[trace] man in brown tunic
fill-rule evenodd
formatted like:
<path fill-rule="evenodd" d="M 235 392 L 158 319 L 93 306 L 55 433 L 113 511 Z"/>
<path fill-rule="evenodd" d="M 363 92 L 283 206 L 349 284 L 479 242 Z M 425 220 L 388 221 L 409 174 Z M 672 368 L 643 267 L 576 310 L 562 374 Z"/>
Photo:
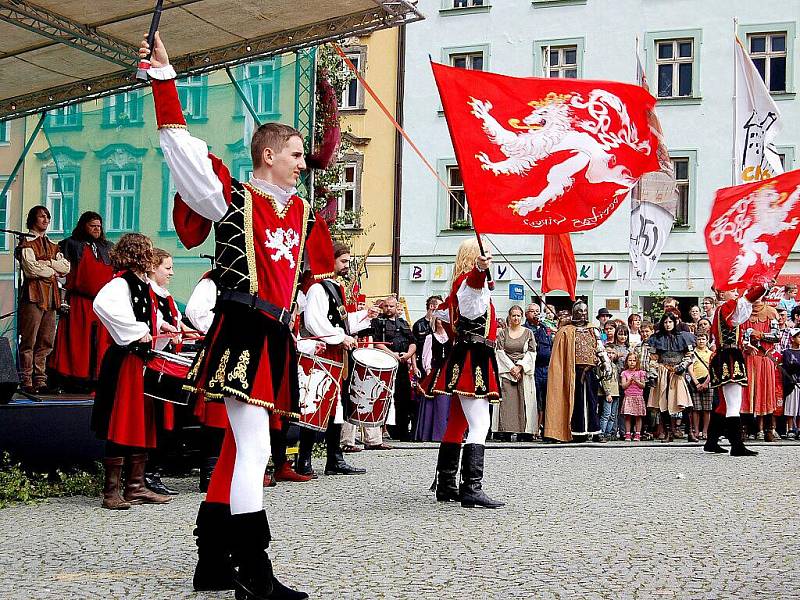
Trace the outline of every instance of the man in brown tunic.
<path fill-rule="evenodd" d="M 20 340 L 19 348 L 20 380 L 23 390 L 30 393 L 37 393 L 46 389 L 46 360 L 53 348 L 56 326 L 56 311 L 62 302 L 56 277 L 67 275 L 70 268 L 69 262 L 61 253 L 58 246 L 47 238 L 46 234 L 51 218 L 49 210 L 43 206 L 35 206 L 29 211 L 26 224 L 31 236 L 20 244 L 17 256 L 25 278 L 20 293 L 18 317 Z"/>

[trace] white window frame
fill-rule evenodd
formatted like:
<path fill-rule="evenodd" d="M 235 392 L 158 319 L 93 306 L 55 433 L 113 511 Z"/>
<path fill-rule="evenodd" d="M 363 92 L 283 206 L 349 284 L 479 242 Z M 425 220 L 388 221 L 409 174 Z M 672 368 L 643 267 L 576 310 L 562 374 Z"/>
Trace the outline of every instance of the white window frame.
<path fill-rule="evenodd" d="M 646 72 L 651 89 L 658 102 L 664 104 L 687 105 L 700 104 L 702 100 L 701 87 L 701 66 L 703 35 L 702 29 L 684 29 L 682 30 L 673 30 L 651 31 L 645 33 L 644 44 L 646 55 Z M 657 64 L 663 64 L 667 59 L 657 60 L 657 44 L 661 42 L 678 41 L 692 41 L 692 63 L 691 96 L 658 96 L 658 69 Z M 676 74 L 673 70 L 673 92 L 677 91 L 674 86 Z"/>
<path fill-rule="evenodd" d="M 579 68 L 578 70 L 579 61 L 579 50 L 577 45 L 555 45 L 551 46 L 547 46 L 543 48 L 543 62 L 546 66 L 546 72 L 545 76 L 549 78 L 578 78 Z M 565 63 L 565 55 L 567 51 L 575 51 L 575 63 Z M 557 52 L 557 64 L 553 65 L 551 61 L 553 52 Z M 569 71 L 574 71 L 574 76 L 567 77 L 563 74 Z"/>
<path fill-rule="evenodd" d="M 365 107 L 365 91 L 361 82 L 354 75 L 342 92 L 340 100 L 340 110 L 347 111 L 363 110 Z M 349 47 L 345 50 L 345 54 L 362 77 L 366 72 L 367 50 L 366 46 L 359 46 L 355 47 Z M 348 73 L 351 73 L 349 68 L 342 60 L 342 69 Z M 355 104 L 351 101 L 353 94 L 355 94 Z"/>
<path fill-rule="evenodd" d="M 80 126 L 81 122 L 81 106 L 78 104 L 59 107 L 48 112 L 48 126 L 52 128 L 72 128 Z"/>
<path fill-rule="evenodd" d="M 178 90 L 179 96 L 184 95 L 181 99 L 181 104 L 184 114 L 188 120 L 195 120 L 207 118 L 207 75 L 193 75 L 176 81 L 176 86 Z"/>
<path fill-rule="evenodd" d="M 788 70 L 790 63 L 787 50 L 788 46 L 788 31 L 771 31 L 769 32 L 758 32 L 748 33 L 746 39 L 748 56 L 754 61 L 764 59 L 764 70 L 763 79 L 768 90 L 772 93 L 779 94 L 786 93 L 788 85 Z M 778 58 L 784 58 L 784 89 L 773 90 L 770 88 L 771 80 L 771 72 L 770 65 L 772 60 Z M 753 52 L 751 49 L 751 39 L 761 37 L 765 38 L 765 52 Z M 784 51 L 772 51 L 772 38 L 776 36 L 784 37 Z"/>
<path fill-rule="evenodd" d="M 538 77 L 549 77 L 549 51 L 556 49 L 575 49 L 576 53 L 576 63 L 575 68 L 577 72 L 577 78 L 583 78 L 583 69 L 585 40 L 581 37 L 575 38 L 566 38 L 538 40 L 534 41 L 533 50 L 533 61 L 534 65 L 533 76 Z"/>
<path fill-rule="evenodd" d="M 69 178 L 73 180 L 73 195 L 72 200 L 74 200 L 75 186 L 77 182 L 76 174 L 71 172 L 67 172 L 60 174 L 57 172 L 50 172 L 45 174 L 46 180 L 44 204 L 50 212 L 51 216 L 51 224 L 49 229 L 49 233 L 56 234 L 64 234 L 67 230 L 67 225 L 65 222 L 65 203 L 63 189 L 63 185 L 60 191 L 55 191 L 54 186 L 56 181 Z M 58 209 L 54 208 L 56 200 L 58 203 Z"/>
<path fill-rule="evenodd" d="M 107 97 L 106 103 L 107 113 L 107 119 L 106 123 L 109 125 L 119 125 L 138 124 L 143 122 L 143 115 L 140 113 L 142 109 L 142 100 L 139 90 L 133 90 L 125 92 Z M 119 115 L 117 113 L 117 108 L 118 104 L 125 105 L 128 107 L 128 112 L 120 114 L 127 114 L 129 119 L 126 123 L 118 123 Z M 130 114 L 130 106 L 135 106 L 136 113 L 135 118 Z"/>
<path fill-rule="evenodd" d="M 739 39 L 745 44 L 749 54 L 750 37 L 769 34 L 785 34 L 786 61 L 785 82 L 786 91 L 778 91 L 770 92 L 775 100 L 793 100 L 796 96 L 795 74 L 796 66 L 796 47 L 797 21 L 786 21 L 784 22 L 777 22 L 750 24 L 739 24 L 738 29 Z"/>
<path fill-rule="evenodd" d="M 112 232 L 126 232 L 133 231 L 135 224 L 135 216 L 137 188 L 139 172 L 134 168 L 108 170 L 106 173 L 105 203 L 106 213 L 104 216 L 104 221 L 107 231 Z M 112 186 L 114 176 L 120 176 L 124 186 L 125 178 L 129 175 L 133 176 L 133 186 L 131 190 L 124 189 L 118 190 L 114 190 Z M 121 221 L 118 226 L 115 226 L 112 218 L 115 199 L 123 199 L 120 204 L 120 215 Z M 130 210 L 133 222 L 129 223 L 125 220 L 127 212 L 127 202 L 134 203 Z"/>
<path fill-rule="evenodd" d="M 10 139 L 11 135 L 10 121 L 0 121 L 0 146 L 6 146 L 12 144 Z"/>
<path fill-rule="evenodd" d="M 698 167 L 698 151 L 695 149 L 669 149 L 669 155 L 674 165 L 675 161 L 682 160 L 686 161 L 687 165 L 687 179 L 677 181 L 679 188 L 679 193 L 682 186 L 686 189 L 686 223 L 679 223 L 677 219 L 677 213 L 673 232 L 681 232 L 692 233 L 696 232 L 697 226 L 697 197 L 698 179 L 697 175 Z"/>
<path fill-rule="evenodd" d="M 249 100 L 255 111 L 260 117 L 279 114 L 279 79 L 276 75 L 281 66 L 276 59 L 267 59 L 244 65 L 245 84 L 249 87 Z M 271 73 L 268 77 L 263 71 L 267 66 L 271 67 Z M 251 69 L 258 69 L 257 73 L 251 73 Z M 270 86 L 269 93 L 266 93 L 266 86 Z M 265 101 L 269 95 L 269 102 Z"/>
<path fill-rule="evenodd" d="M 342 228 L 355 229 L 361 229 L 360 217 L 362 194 L 363 172 L 363 155 L 357 154 L 349 154 L 344 157 L 341 164 L 341 170 L 337 184 L 332 186 L 332 190 L 337 196 L 337 212 L 342 213 L 346 210 L 349 210 L 354 215 L 352 220 L 344 220 L 342 224 Z M 346 208 L 344 199 L 346 192 L 352 192 L 353 196 L 352 209 Z M 354 178 L 353 182 L 349 182 L 345 181 L 346 168 L 354 168 Z"/>
<path fill-rule="evenodd" d="M 656 40 L 655 45 L 655 56 L 656 66 L 655 79 L 657 98 L 662 99 L 690 98 L 694 96 L 694 91 L 693 87 L 694 81 L 695 58 L 696 52 L 694 39 L 690 38 L 680 38 L 676 39 L 664 39 Z M 661 67 L 667 65 L 672 67 L 672 75 L 671 88 L 672 94 L 661 96 L 659 71 Z M 680 94 L 680 73 L 681 65 L 689 64 L 692 71 L 690 78 L 690 88 L 688 94 Z M 659 47 L 671 45 L 673 55 L 669 58 L 659 58 Z M 678 56 L 680 45 L 688 42 L 691 46 L 691 54 L 687 57 L 682 57 Z"/>
<path fill-rule="evenodd" d="M 461 178 L 459 165 L 446 165 L 446 182 L 451 193 L 447 193 L 447 228 L 454 231 L 453 224 L 454 220 L 453 215 L 453 211 L 454 207 L 463 213 L 458 220 L 464 220 L 470 223 L 470 230 L 472 227 L 472 221 L 468 203 L 464 192 L 463 177 L 461 186 L 453 186 L 451 176 L 454 171 L 458 171 Z M 463 198 L 463 206 L 455 202 L 452 195 Z"/>

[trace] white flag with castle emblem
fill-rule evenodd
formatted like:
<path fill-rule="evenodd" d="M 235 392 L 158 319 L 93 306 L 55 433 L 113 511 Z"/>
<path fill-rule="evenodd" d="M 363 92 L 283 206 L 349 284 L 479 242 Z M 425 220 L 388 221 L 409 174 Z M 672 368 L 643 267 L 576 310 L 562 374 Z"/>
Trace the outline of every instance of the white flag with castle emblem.
<path fill-rule="evenodd" d="M 759 72 L 737 36 L 735 46 L 736 77 L 735 132 L 735 149 L 736 161 L 734 185 L 768 179 L 784 172 L 773 142 L 780 129 L 780 114 L 776 105 Z"/>

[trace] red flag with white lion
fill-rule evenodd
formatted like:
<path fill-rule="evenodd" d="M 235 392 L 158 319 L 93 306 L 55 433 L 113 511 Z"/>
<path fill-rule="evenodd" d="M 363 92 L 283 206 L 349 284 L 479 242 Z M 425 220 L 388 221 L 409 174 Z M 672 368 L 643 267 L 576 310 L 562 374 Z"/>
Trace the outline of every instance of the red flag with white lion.
<path fill-rule="evenodd" d="M 707 248 L 716 290 L 726 290 L 766 282 L 777 276 L 787 259 L 800 233 L 800 169 L 765 180 L 718 190 L 705 231 Z"/>
<path fill-rule="evenodd" d="M 640 86 L 614 82 L 547 78 L 518 78 L 478 71 L 459 69 L 433 63 L 433 68 L 476 230 L 487 233 L 557 234 L 592 229 L 607 220 L 624 199 L 643 173 L 659 169 L 656 153 L 658 142 L 648 125 L 647 115 L 656 100 Z"/>

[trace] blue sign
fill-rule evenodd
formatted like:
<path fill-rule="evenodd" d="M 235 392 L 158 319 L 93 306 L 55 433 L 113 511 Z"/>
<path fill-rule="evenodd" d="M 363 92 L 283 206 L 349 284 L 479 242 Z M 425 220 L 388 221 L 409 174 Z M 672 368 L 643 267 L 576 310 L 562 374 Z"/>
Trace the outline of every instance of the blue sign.
<path fill-rule="evenodd" d="M 509 286 L 509 299 L 517 301 L 521 301 L 524 300 L 524 287 L 522 284 L 518 284 L 511 283 Z"/>

